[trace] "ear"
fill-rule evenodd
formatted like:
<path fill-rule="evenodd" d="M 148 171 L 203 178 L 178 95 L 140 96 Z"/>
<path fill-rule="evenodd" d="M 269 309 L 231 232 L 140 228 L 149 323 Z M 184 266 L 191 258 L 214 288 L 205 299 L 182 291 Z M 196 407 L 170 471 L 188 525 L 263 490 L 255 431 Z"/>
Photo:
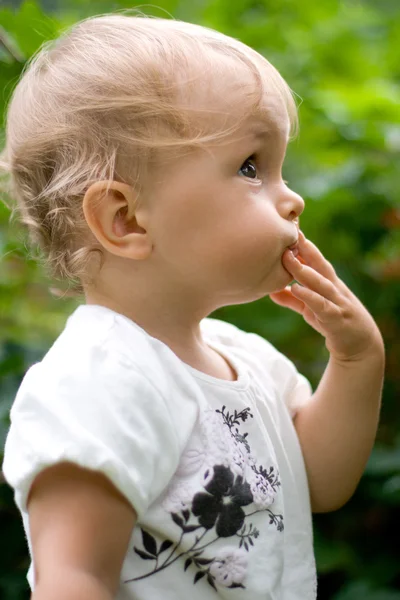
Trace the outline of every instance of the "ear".
<path fill-rule="evenodd" d="M 104 180 L 96 182 L 89 187 L 84 196 L 82 206 L 85 218 L 90 229 L 101 245 L 112 254 L 119 256 L 137 260 L 143 260 L 151 254 L 152 245 L 147 229 L 147 213 L 144 208 L 135 209 L 136 196 L 132 186 L 121 182 Z"/>

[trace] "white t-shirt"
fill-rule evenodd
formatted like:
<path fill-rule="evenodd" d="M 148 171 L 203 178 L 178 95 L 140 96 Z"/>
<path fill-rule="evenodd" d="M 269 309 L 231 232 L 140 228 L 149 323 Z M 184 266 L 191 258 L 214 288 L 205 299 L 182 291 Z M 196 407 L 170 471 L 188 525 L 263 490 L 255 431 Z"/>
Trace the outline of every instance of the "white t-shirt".
<path fill-rule="evenodd" d="M 309 492 L 302 453 L 292 419 L 295 411 L 312 396 L 311 386 L 290 361 L 263 338 L 216 319 L 205 319 L 200 323 L 204 340 L 231 363 L 239 377 L 236 381 L 221 380 L 194 369 L 179 359 L 167 345 L 150 335 L 130 319 L 101 306 L 82 305 L 68 318 L 65 328 L 41 362 L 32 366 L 26 373 L 11 410 L 11 426 L 6 442 L 3 469 L 7 482 L 14 488 L 16 504 L 21 512 L 32 560 L 28 575 L 29 585 L 34 589 L 34 569 L 26 502 L 34 477 L 46 467 L 65 460 L 104 473 L 133 506 L 138 516 L 121 572 L 118 600 L 211 600 L 215 598 L 249 600 L 314 600 L 316 596 L 316 577 Z"/>

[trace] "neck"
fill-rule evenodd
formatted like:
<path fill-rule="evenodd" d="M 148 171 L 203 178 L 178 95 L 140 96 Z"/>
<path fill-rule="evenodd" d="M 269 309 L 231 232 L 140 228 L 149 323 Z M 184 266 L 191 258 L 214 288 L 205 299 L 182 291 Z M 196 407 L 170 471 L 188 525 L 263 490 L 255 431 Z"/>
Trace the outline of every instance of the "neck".
<path fill-rule="evenodd" d="M 98 289 L 85 289 L 86 304 L 103 306 L 125 316 L 130 319 L 143 329 L 151 336 L 165 343 L 179 357 L 186 362 L 196 362 L 200 357 L 209 352 L 209 348 L 204 341 L 201 334 L 200 321 L 213 311 L 189 310 L 188 304 L 183 302 L 177 295 L 172 294 L 168 302 L 164 294 L 149 293 L 145 300 L 139 301 L 137 297 L 133 298 L 112 297 Z"/>

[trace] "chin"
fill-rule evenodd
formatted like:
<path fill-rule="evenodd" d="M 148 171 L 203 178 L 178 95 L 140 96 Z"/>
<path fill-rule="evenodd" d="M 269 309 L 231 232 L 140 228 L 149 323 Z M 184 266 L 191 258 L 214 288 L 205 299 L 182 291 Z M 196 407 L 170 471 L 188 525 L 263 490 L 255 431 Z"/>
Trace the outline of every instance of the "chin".
<path fill-rule="evenodd" d="M 277 288 L 270 291 L 269 293 L 275 293 L 279 292 L 284 291 L 287 286 L 294 280 L 292 279 L 290 279 L 289 281 L 282 286 L 277 287 Z"/>
<path fill-rule="evenodd" d="M 290 273 L 284 269 L 286 275 L 283 282 L 272 289 L 268 290 L 268 294 L 275 293 L 279 292 L 284 290 L 286 286 L 293 282 L 294 280 L 293 276 Z"/>
<path fill-rule="evenodd" d="M 274 276 L 275 282 L 272 278 L 271 272 L 255 286 L 247 289 L 244 293 L 242 290 L 240 299 L 236 297 L 234 301 L 230 298 L 230 304 L 245 304 L 256 301 L 260 299 L 268 296 L 273 293 L 283 291 L 287 285 L 294 281 L 293 276 L 283 267 L 278 277 Z M 228 304 L 224 304 L 226 307 Z"/>

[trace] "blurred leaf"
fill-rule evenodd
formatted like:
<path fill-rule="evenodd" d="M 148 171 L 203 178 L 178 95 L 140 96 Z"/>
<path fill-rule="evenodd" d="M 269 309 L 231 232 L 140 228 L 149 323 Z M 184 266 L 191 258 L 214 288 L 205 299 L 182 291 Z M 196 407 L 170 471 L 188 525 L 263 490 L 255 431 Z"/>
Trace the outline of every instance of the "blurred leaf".
<path fill-rule="evenodd" d="M 334 596 L 333 600 L 400 600 L 400 592 L 389 590 L 372 590 L 369 583 L 365 581 L 360 581 L 358 582 L 354 582 L 348 585 L 344 586 L 340 592 Z"/>
<path fill-rule="evenodd" d="M 21 5 L 17 13 L 12 9 L 0 8 L 0 24 L 11 38 L 24 58 L 28 59 L 46 39 L 50 39 L 57 36 L 60 25 L 59 21 L 45 13 L 36 2 L 29 0 Z"/>
<path fill-rule="evenodd" d="M 394 473 L 400 473 L 400 444 L 393 448 L 386 448 L 379 446 L 374 447 L 365 470 L 365 475 L 378 475 L 382 476 L 386 475 L 390 475 Z"/>

